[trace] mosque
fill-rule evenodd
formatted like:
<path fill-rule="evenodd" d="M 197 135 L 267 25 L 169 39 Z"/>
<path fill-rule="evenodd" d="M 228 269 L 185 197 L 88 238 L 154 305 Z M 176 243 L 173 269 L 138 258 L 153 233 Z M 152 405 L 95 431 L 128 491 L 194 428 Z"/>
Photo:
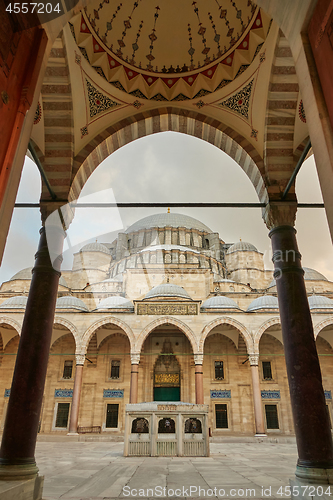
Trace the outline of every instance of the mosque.
<path fill-rule="evenodd" d="M 43 180 L 39 207 L 42 224 L 33 272 L 24 270 L 0 287 L 1 332 L 2 438 L 0 453 L 1 491 L 11 491 L 11 498 L 42 499 L 42 482 L 35 459 L 37 433 L 88 432 L 123 434 L 124 404 L 157 400 L 179 400 L 209 405 L 211 435 L 295 433 L 298 456 L 294 481 L 333 483 L 333 446 L 331 426 L 331 365 L 332 284 L 315 270 L 303 269 L 294 226 L 298 204 L 294 180 L 307 154 L 314 154 L 328 225 L 333 235 L 333 2 L 329 0 L 209 0 L 156 2 L 135 0 L 64 0 L 57 2 L 26 3 L 0 2 L 0 255 L 2 259 L 25 156 L 29 148 Z M 94 242 L 75 254 L 72 270 L 61 273 L 61 255 L 65 234 L 74 215 L 64 207 L 76 203 L 87 180 L 104 159 L 136 139 L 165 131 L 187 134 L 207 142 L 229 155 L 246 174 L 254 186 L 272 245 L 274 272 L 265 271 L 261 252 L 245 241 L 230 245 L 199 221 L 172 213 L 145 218 L 118 235 L 115 242 Z M 56 258 L 49 253 L 45 224 L 51 214 L 59 214 L 52 235 Z M 209 203 L 205 192 L 195 203 Z"/>
<path fill-rule="evenodd" d="M 106 433 L 115 437 L 124 434 L 125 404 L 155 401 L 202 403 L 209 405 L 209 425 L 211 436 L 270 434 L 294 434 L 274 273 L 264 269 L 263 255 L 253 244 L 242 241 L 232 244 L 224 242 L 219 235 L 200 221 L 188 216 L 175 213 L 161 213 L 143 218 L 132 225 L 112 242 L 88 243 L 75 254 L 72 269 L 63 271 L 60 280 L 40 422 L 39 433 Z M 1 421 L 3 427 L 18 343 L 31 277 L 31 267 L 17 273 L 0 287 L 1 361 L 0 369 Z M 331 418 L 333 378 L 332 367 L 333 345 L 333 284 L 317 271 L 305 267 L 305 281 L 323 378 L 327 409 Z"/>

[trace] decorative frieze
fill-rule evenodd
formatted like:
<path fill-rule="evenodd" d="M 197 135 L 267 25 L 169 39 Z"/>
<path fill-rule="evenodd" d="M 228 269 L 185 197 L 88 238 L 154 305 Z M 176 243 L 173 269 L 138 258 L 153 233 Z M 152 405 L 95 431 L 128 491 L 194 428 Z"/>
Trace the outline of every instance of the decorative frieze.
<path fill-rule="evenodd" d="M 210 398 L 213 399 L 231 399 L 231 390 L 211 390 L 210 393 Z"/>
<path fill-rule="evenodd" d="M 175 384 L 179 384 L 179 373 L 156 373 L 155 376 L 155 384 L 171 384 L 169 383 Z"/>
<path fill-rule="evenodd" d="M 264 399 L 272 399 L 277 400 L 275 399 L 280 399 L 280 390 L 262 390 L 261 393 L 261 398 Z"/>
<path fill-rule="evenodd" d="M 197 315 L 198 311 L 197 304 L 189 304 L 185 303 L 183 304 L 177 303 L 179 304 L 159 303 L 152 303 L 146 304 L 140 303 L 137 307 L 137 314 L 140 315 Z"/>
<path fill-rule="evenodd" d="M 103 398 L 123 398 L 124 396 L 124 390 L 118 390 L 120 389 L 115 390 L 111 389 L 104 389 L 103 392 Z"/>
<path fill-rule="evenodd" d="M 72 398 L 73 396 L 73 389 L 55 389 L 54 397 L 57 398 Z"/>

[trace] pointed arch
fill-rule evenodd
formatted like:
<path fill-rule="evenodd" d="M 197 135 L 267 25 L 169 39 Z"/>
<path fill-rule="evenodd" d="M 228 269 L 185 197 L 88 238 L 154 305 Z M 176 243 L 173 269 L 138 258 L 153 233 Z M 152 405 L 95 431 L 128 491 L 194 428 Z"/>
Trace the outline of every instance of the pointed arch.
<path fill-rule="evenodd" d="M 199 347 L 199 352 L 203 354 L 204 348 L 204 344 L 207 337 L 212 330 L 217 326 L 225 324 L 232 326 L 238 330 L 242 334 L 245 341 L 248 353 L 252 352 L 253 346 L 253 340 L 251 335 L 247 328 L 235 319 L 228 317 L 220 317 L 213 320 L 203 328 L 200 338 Z"/>
<path fill-rule="evenodd" d="M 166 107 L 135 114 L 110 127 L 92 139 L 76 156 L 74 160 L 74 174 L 68 197 L 69 201 L 77 200 L 86 181 L 99 164 L 119 148 L 139 138 L 160 132 L 173 131 L 193 136 L 203 140 L 217 147 L 235 160 L 248 176 L 256 191 L 260 202 L 268 203 L 268 195 L 264 180 L 265 171 L 263 159 L 255 148 L 247 139 L 231 128 L 216 120 L 197 112 L 171 107 Z"/>
<path fill-rule="evenodd" d="M 109 324 L 113 324 L 117 326 L 124 331 L 129 340 L 131 352 L 134 352 L 135 342 L 135 337 L 132 330 L 126 323 L 119 319 L 111 316 L 108 316 L 97 321 L 90 326 L 86 331 L 82 337 L 80 345 L 77 346 L 79 352 L 83 354 L 87 352 L 88 346 L 91 339 L 96 330 L 104 325 Z"/>
<path fill-rule="evenodd" d="M 136 342 L 136 346 L 135 352 L 140 353 L 142 349 L 144 342 L 151 332 L 159 326 L 165 324 L 173 325 L 177 327 L 188 339 L 192 347 L 193 353 L 197 353 L 197 343 L 193 332 L 190 327 L 178 319 L 173 317 L 165 316 L 166 317 L 159 318 L 153 321 L 144 328 L 140 334 Z"/>
<path fill-rule="evenodd" d="M 281 320 L 280 317 L 275 317 L 266 321 L 262 324 L 254 335 L 254 352 L 259 353 L 259 343 L 262 336 L 265 332 L 266 330 L 272 326 L 277 324 L 281 324 Z"/>
<path fill-rule="evenodd" d="M 63 326 L 69 330 L 74 338 L 76 350 L 77 352 L 79 345 L 79 334 L 77 329 L 73 323 L 72 323 L 68 320 L 64 318 L 58 317 L 60 316 L 55 316 L 53 324 L 54 327 L 57 324 Z M 57 340 L 56 338 L 55 341 Z"/>
<path fill-rule="evenodd" d="M 7 324 L 11 326 L 16 331 L 18 335 L 22 335 L 21 334 L 22 325 L 20 324 L 15 320 L 9 317 L 5 316 L 0 316 L 0 325 L 3 324 Z"/>
<path fill-rule="evenodd" d="M 327 318 L 324 320 L 323 320 L 314 327 L 314 333 L 315 339 L 317 338 L 319 334 L 324 328 L 328 326 L 333 325 L 333 316 L 332 316 L 328 318 Z"/>

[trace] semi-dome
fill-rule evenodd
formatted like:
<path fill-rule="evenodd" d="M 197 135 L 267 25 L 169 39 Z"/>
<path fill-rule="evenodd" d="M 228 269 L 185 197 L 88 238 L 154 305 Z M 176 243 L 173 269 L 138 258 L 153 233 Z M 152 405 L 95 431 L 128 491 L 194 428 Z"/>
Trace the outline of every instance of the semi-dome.
<path fill-rule="evenodd" d="M 0 308 L 9 309 L 13 308 L 14 309 L 23 309 L 25 308 L 27 303 L 28 297 L 24 296 L 15 296 L 7 299 L 0 305 Z"/>
<path fill-rule="evenodd" d="M 110 254 L 110 252 L 108 248 L 103 244 L 97 242 L 93 242 L 87 244 L 80 249 L 80 252 L 100 252 L 108 254 Z"/>
<path fill-rule="evenodd" d="M 96 309 L 129 309 L 134 310 L 134 307 L 132 302 L 125 298 L 121 296 L 111 296 L 101 300 Z"/>
<path fill-rule="evenodd" d="M 230 254 L 237 251 L 253 251 L 258 252 L 257 248 L 252 244 L 247 242 L 241 241 L 234 243 L 227 251 L 227 254 Z"/>
<path fill-rule="evenodd" d="M 83 301 L 76 297 L 69 295 L 58 298 L 56 304 L 56 309 L 76 309 L 82 311 L 88 311 L 88 308 Z"/>
<path fill-rule="evenodd" d="M 312 295 L 308 299 L 310 310 L 315 309 L 333 309 L 333 300 L 328 298 L 328 297 L 316 295 Z"/>
<path fill-rule="evenodd" d="M 196 229 L 200 231 L 208 233 L 212 233 L 211 229 L 207 226 L 201 222 L 194 218 L 183 214 L 171 213 L 162 213 L 160 214 L 155 214 L 141 219 L 130 226 L 125 232 L 130 233 L 142 230 L 147 229 L 158 227 L 160 228 L 165 227 L 175 227 L 173 228 L 183 227 L 189 229 Z"/>
<path fill-rule="evenodd" d="M 304 280 L 317 281 L 328 281 L 326 277 L 324 275 L 313 269 L 305 267 L 303 267 L 304 273 Z M 268 288 L 275 286 L 276 286 L 276 281 L 274 278 L 270 284 L 269 284 Z"/>
<path fill-rule="evenodd" d="M 188 300 L 192 300 L 190 296 L 186 290 L 182 287 L 174 284 L 167 283 L 158 285 L 152 289 L 146 294 L 145 299 L 156 298 L 169 297 L 167 298 L 174 297 L 183 298 Z"/>
<path fill-rule="evenodd" d="M 247 312 L 253 312 L 255 311 L 269 309 L 269 310 L 274 309 L 278 310 L 279 309 L 277 297 L 269 295 L 265 295 L 265 296 L 258 297 L 258 298 L 251 302 L 247 309 Z"/>
<path fill-rule="evenodd" d="M 202 303 L 201 310 L 227 309 L 229 310 L 232 309 L 236 309 L 240 310 L 240 309 L 236 302 L 230 298 L 229 297 L 221 296 L 213 296 L 215 297 L 211 297 Z"/>
<path fill-rule="evenodd" d="M 11 277 L 9 281 L 20 280 L 31 280 L 32 278 L 32 267 L 28 267 L 21 270 Z M 62 275 L 59 280 L 59 284 L 68 288 L 68 285 L 66 281 Z"/>

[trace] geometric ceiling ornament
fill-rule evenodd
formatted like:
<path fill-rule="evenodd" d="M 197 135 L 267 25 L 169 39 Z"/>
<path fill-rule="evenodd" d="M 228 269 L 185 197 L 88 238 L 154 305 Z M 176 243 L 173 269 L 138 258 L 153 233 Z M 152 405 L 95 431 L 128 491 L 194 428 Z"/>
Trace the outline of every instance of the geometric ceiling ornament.
<path fill-rule="evenodd" d="M 89 111 L 90 119 L 105 111 L 113 109 L 122 105 L 117 102 L 106 96 L 99 91 L 85 78 L 86 83 L 89 103 Z"/>
<path fill-rule="evenodd" d="M 70 20 L 71 31 L 74 39 L 88 63 L 107 81 L 123 92 L 141 98 L 140 91 L 145 99 L 172 101 L 176 98 L 193 100 L 216 91 L 234 81 L 254 60 L 267 37 L 271 23 L 270 18 L 256 6 L 253 0 L 213 0 L 181 2 L 174 0 L 163 3 L 139 0 L 129 0 L 125 3 L 121 0 L 91 0 L 87 6 Z"/>
<path fill-rule="evenodd" d="M 253 89 L 254 78 L 239 91 L 230 97 L 216 104 L 220 107 L 226 108 L 240 115 L 244 118 L 249 119 L 249 111 L 251 94 Z"/>

